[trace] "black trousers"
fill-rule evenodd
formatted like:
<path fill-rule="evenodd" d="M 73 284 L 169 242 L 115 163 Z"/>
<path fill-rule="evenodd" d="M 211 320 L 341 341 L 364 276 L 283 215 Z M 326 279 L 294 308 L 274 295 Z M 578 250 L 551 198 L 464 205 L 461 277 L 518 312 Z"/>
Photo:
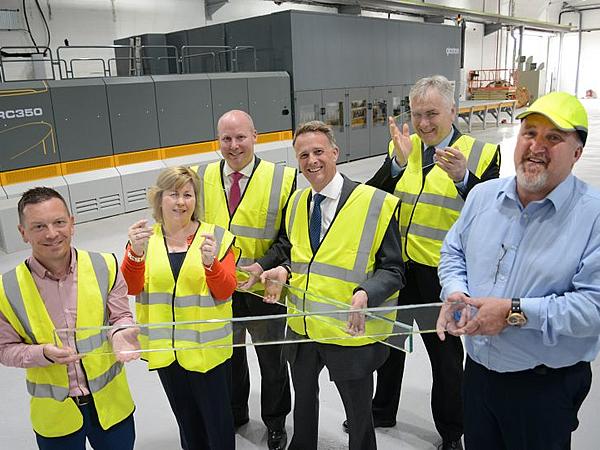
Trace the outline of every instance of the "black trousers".
<path fill-rule="evenodd" d="M 288 450 L 318 450 L 319 399 L 319 375 L 325 365 L 326 361 L 320 351 L 321 347 L 327 344 L 309 343 L 297 344 L 297 352 L 291 366 L 291 371 L 295 394 L 294 417 L 294 432 Z M 349 434 L 349 450 L 376 450 L 376 441 L 371 412 L 371 404 L 373 388 L 373 376 L 370 372 L 367 376 L 358 379 L 346 380 L 333 380 L 340 394 L 345 410 L 348 422 Z"/>
<path fill-rule="evenodd" d="M 282 354 L 282 345 L 255 345 L 255 350 L 257 354 L 261 376 L 261 417 L 267 428 L 274 430 L 281 430 L 285 428 L 286 415 L 291 411 L 291 398 L 287 363 Z M 246 422 L 249 416 L 248 403 L 250 388 L 250 380 L 246 349 L 245 347 L 234 347 L 232 359 L 232 400 L 231 404 L 235 424 Z M 286 324 L 285 319 L 280 320 L 252 321 L 241 323 L 234 323 L 234 343 L 244 342 L 247 329 L 254 343 L 266 342 L 284 339 Z M 260 316 L 275 314 L 285 314 L 286 310 L 283 306 L 263 303 L 259 297 L 247 293 L 235 292 L 233 296 L 233 317 Z"/>
<path fill-rule="evenodd" d="M 458 440 L 463 433 L 462 390 L 464 349 L 460 338 L 446 335 L 446 341 L 440 341 L 435 333 L 422 333 L 422 337 L 431 363 L 433 381 L 431 395 L 431 405 L 435 426 L 444 441 Z M 406 353 L 399 350 L 391 349 L 390 354 L 384 365 L 377 370 L 377 383 L 375 395 L 373 399 L 373 417 L 376 422 L 395 422 L 399 403 Z M 439 299 L 441 289 L 436 268 L 410 262 L 406 266 L 407 284 L 400 292 L 399 303 L 404 305 L 432 303 Z M 421 330 L 430 329 L 438 315 L 432 310 L 428 313 L 414 315 L 399 311 L 398 320 L 404 323 L 411 323 L 415 320 Z"/>
<path fill-rule="evenodd" d="M 157 369 L 159 377 L 177 421 L 180 432 L 181 445 L 184 450 L 235 450 L 235 436 L 230 406 L 228 379 L 230 361 L 228 360 L 205 373 L 190 371 L 183 368 L 175 361 L 168 367 Z"/>
<path fill-rule="evenodd" d="M 571 448 L 571 434 L 578 426 L 577 414 L 590 389 L 592 377 L 590 362 L 581 362 L 572 366 L 556 369 L 540 366 L 533 369 L 517 372 L 501 373 L 490 370 L 467 357 L 465 373 L 464 395 L 465 405 L 465 445 L 468 450 L 567 450 Z"/>

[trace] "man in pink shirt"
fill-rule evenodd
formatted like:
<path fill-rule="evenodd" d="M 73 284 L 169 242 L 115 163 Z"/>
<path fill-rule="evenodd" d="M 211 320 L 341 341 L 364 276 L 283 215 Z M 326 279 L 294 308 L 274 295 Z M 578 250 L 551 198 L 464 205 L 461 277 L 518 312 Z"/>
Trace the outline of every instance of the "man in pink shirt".
<path fill-rule="evenodd" d="M 0 278 L 0 364 L 26 369 L 27 389 L 31 396 L 31 421 L 40 450 L 85 450 L 86 437 L 95 450 L 133 450 L 135 436 L 133 416 L 134 406 L 127 383 L 123 362 L 138 358 L 138 329 L 128 326 L 134 324 L 127 297 L 127 287 L 113 255 L 88 252 L 70 247 L 74 229 L 74 221 L 62 196 L 53 189 L 43 187 L 32 189 L 24 193 L 18 204 L 19 229 L 24 241 L 31 245 L 33 255 Z M 85 331 L 59 333 L 56 343 L 54 329 L 86 327 Z M 104 325 L 114 325 L 108 332 L 93 329 Z"/>

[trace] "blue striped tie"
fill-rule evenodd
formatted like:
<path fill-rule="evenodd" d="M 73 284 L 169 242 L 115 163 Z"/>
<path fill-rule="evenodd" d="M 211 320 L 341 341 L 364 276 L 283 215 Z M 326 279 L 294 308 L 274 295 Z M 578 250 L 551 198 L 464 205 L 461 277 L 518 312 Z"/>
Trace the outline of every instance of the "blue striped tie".
<path fill-rule="evenodd" d="M 325 198 L 323 194 L 316 193 L 313 198 L 313 208 L 309 224 L 309 235 L 312 249 L 314 253 L 318 246 L 320 242 L 321 226 L 322 217 L 321 210 L 321 203 Z"/>

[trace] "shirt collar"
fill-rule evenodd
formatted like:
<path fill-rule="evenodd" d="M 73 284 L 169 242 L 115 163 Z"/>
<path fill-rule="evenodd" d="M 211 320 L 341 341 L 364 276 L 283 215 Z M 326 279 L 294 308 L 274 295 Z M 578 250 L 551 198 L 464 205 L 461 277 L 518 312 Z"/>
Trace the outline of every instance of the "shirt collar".
<path fill-rule="evenodd" d="M 574 187 L 575 179 L 573 175 L 569 174 L 565 180 L 564 180 L 557 186 L 543 199 L 534 203 L 541 203 L 549 200 L 554 207 L 554 209 L 558 211 L 567 202 Z M 497 198 L 507 198 L 517 203 L 522 206 L 516 190 L 516 176 L 508 178 L 497 194 Z"/>
<path fill-rule="evenodd" d="M 56 279 L 49 270 L 47 270 L 32 254 L 27 260 L 27 264 L 32 273 L 36 275 L 40 278 L 47 278 Z M 75 249 L 71 246 L 71 260 L 67 271 L 67 275 L 73 273 L 75 269 L 77 260 Z"/>
<path fill-rule="evenodd" d="M 244 177 L 248 178 L 250 177 L 254 168 L 255 162 L 255 156 L 253 156 L 252 160 L 242 169 L 237 172 L 241 173 Z M 236 171 L 234 171 L 225 161 L 223 172 L 224 176 L 227 177 Z"/>
<path fill-rule="evenodd" d="M 343 183 L 343 179 L 342 175 L 337 171 L 333 178 L 319 193 L 326 197 L 334 200 L 338 199 L 341 194 Z M 313 199 L 317 191 L 311 188 Z"/>

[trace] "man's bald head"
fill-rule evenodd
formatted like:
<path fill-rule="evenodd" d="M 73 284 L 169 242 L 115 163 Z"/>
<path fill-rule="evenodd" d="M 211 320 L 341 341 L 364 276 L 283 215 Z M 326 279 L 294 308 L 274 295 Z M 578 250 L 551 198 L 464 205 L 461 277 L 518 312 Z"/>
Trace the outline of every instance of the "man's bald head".
<path fill-rule="evenodd" d="M 250 163 L 254 156 L 254 145 L 256 142 L 257 134 L 251 116 L 245 112 L 240 110 L 231 110 L 222 115 L 218 121 L 217 130 L 221 152 L 228 165 L 235 171 L 240 171 Z"/>

